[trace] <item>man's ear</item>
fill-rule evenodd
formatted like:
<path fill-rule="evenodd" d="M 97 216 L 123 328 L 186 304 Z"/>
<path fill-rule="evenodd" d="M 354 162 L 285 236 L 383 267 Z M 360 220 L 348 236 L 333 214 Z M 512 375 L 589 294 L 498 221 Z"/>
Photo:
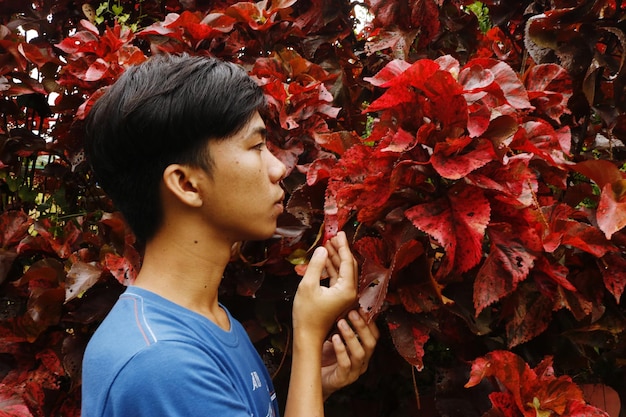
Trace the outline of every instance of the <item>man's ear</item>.
<path fill-rule="evenodd" d="M 167 192 L 168 192 L 182 203 L 192 207 L 200 207 L 203 203 L 200 187 L 200 176 L 203 172 L 198 168 L 191 167 L 187 165 L 175 164 L 171 164 L 164 169 L 163 176 L 164 185 Z"/>

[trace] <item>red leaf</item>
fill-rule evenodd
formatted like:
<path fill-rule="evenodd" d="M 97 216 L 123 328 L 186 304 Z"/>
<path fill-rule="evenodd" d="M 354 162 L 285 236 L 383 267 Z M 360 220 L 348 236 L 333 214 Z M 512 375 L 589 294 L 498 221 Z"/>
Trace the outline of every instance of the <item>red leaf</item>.
<path fill-rule="evenodd" d="M 345 152 L 343 156 L 334 167 L 328 185 L 324 211 L 325 215 L 325 235 L 329 237 L 334 235 L 338 229 L 342 228 L 354 211 L 358 211 L 358 219 L 362 222 L 369 222 L 376 219 L 393 191 L 389 185 L 391 170 L 398 158 L 392 153 L 375 152 L 373 148 L 362 145 L 354 145 Z"/>
<path fill-rule="evenodd" d="M 335 153 L 341 156 L 347 149 L 360 142 L 358 135 L 354 132 L 340 131 L 338 132 L 323 133 L 313 132 L 312 131 L 315 142 L 325 149 Z"/>
<path fill-rule="evenodd" d="M 225 10 L 225 14 L 235 19 L 240 22 L 246 23 L 251 29 L 256 30 L 263 31 L 268 29 L 275 24 L 274 19 L 275 11 L 265 11 L 265 2 L 251 3 L 253 2 L 239 2 L 232 5 Z"/>
<path fill-rule="evenodd" d="M 589 253 L 599 258 L 603 256 L 608 252 L 618 250 L 615 246 L 609 242 L 598 228 L 592 226 L 586 223 L 580 221 L 575 217 L 580 217 L 581 213 L 567 205 L 563 204 L 557 204 L 543 209 L 544 214 L 550 219 L 550 234 L 544 237 L 544 249 L 548 252 L 554 252 L 559 246 L 566 245 L 573 246 Z M 585 216 L 582 221 L 586 220 Z"/>
<path fill-rule="evenodd" d="M 80 30 L 73 35 L 63 39 L 61 42 L 55 45 L 59 49 L 68 54 L 74 54 L 88 52 L 93 53 L 95 49 L 94 45 L 98 42 L 99 38 L 97 34 L 87 30 Z"/>
<path fill-rule="evenodd" d="M 65 376 L 65 371 L 62 365 L 60 358 L 54 350 L 48 348 L 38 352 L 35 356 L 37 360 L 41 361 L 42 364 L 48 371 L 57 376 Z"/>
<path fill-rule="evenodd" d="M 459 74 L 458 82 L 464 87 L 465 92 L 470 93 L 476 92 L 476 90 L 480 91 L 490 86 L 495 80 L 495 76 L 492 71 L 485 69 L 480 65 L 473 65 L 469 66 L 465 66 Z"/>
<path fill-rule="evenodd" d="M 465 272 L 477 265 L 482 257 L 482 244 L 485 229 L 490 219 L 490 206 L 482 191 L 478 188 L 458 185 L 449 191 L 447 198 L 442 198 L 433 202 L 414 206 L 405 212 L 406 217 L 418 228 L 433 237 L 446 252 L 443 264 L 438 272 L 438 276 L 444 276 L 453 270 L 460 272 Z"/>
<path fill-rule="evenodd" d="M 408 57 L 411 46 L 412 46 L 419 32 L 417 29 L 404 30 L 396 28 L 395 30 L 380 30 L 376 31 L 375 35 L 370 36 L 365 46 L 366 53 L 370 55 L 382 50 L 389 49 L 395 52 L 396 56 Z"/>
<path fill-rule="evenodd" d="M 564 412 L 563 416 L 572 417 L 618 417 L 618 414 L 610 415 L 606 412 L 596 407 L 587 404 L 583 402 L 573 401 L 569 403 L 567 408 Z"/>
<path fill-rule="evenodd" d="M 572 87 L 571 80 L 566 70 L 561 66 L 554 64 L 540 64 L 532 67 L 524 76 L 526 87 L 529 93 L 529 97 L 531 102 L 539 112 L 543 113 L 557 122 L 559 122 L 562 115 L 571 113 L 568 107 L 568 101 L 572 94 Z"/>
<path fill-rule="evenodd" d="M 537 119 L 525 122 L 516 133 L 510 147 L 514 149 L 529 152 L 542 159 L 551 165 L 558 167 L 562 167 L 567 164 L 566 159 L 570 149 L 571 137 L 569 127 L 565 126 L 563 129 L 556 131 L 547 121 Z"/>
<path fill-rule="evenodd" d="M 307 179 L 306 181 L 307 185 L 311 186 L 317 184 L 321 180 L 330 177 L 332 169 L 338 161 L 334 158 L 327 157 L 325 158 L 320 158 L 311 163 L 308 168 L 306 174 Z"/>
<path fill-rule="evenodd" d="M 519 283 L 525 280 L 534 264 L 536 256 L 523 245 L 515 235 L 512 227 L 505 223 L 489 224 L 486 232 L 491 244 L 489 254 L 477 274 L 474 284 L 474 305 L 477 317 L 483 309 L 513 292 L 517 287 Z"/>
<path fill-rule="evenodd" d="M 423 369 L 424 344 L 429 340 L 429 330 L 424 326 L 417 322 L 413 317 L 406 313 L 399 310 L 392 310 L 387 313 L 385 317 L 392 337 L 393 342 L 399 354 L 419 371 Z"/>
<path fill-rule="evenodd" d="M 588 160 L 577 163 L 570 168 L 584 175 L 597 184 L 600 189 L 602 189 L 608 184 L 612 184 L 620 181 L 624 179 L 624 177 L 620 170 L 616 167 L 614 163 L 608 160 L 599 159 L 601 160 Z"/>
<path fill-rule="evenodd" d="M 405 152 L 411 149 L 415 146 L 417 142 L 417 138 L 412 134 L 408 132 L 401 128 L 399 128 L 395 133 L 383 147 L 380 148 L 381 152 L 391 152 L 400 153 Z"/>
<path fill-rule="evenodd" d="M 516 109 L 527 109 L 531 107 L 526 90 L 516 73 L 512 70 L 510 66 L 505 62 L 489 58 L 479 58 L 469 61 L 462 70 L 469 67 L 478 66 L 490 71 L 493 75 L 495 84 L 502 90 L 504 97 L 511 106 Z"/>
<path fill-rule="evenodd" d="M 600 199 L 596 214 L 598 226 L 605 235 L 607 239 L 611 239 L 612 235 L 626 226 L 626 180 L 620 180 L 611 184 L 605 184 L 602 188 Z"/>
<path fill-rule="evenodd" d="M 38 234 L 60 258 L 67 259 L 73 251 L 73 245 L 82 237 L 82 230 L 80 230 L 74 222 L 68 222 L 65 224 L 61 233 L 55 232 L 56 229 L 49 219 L 42 219 L 34 223 L 34 229 Z"/>
<path fill-rule="evenodd" d="M 484 189 L 496 191 L 499 200 L 507 202 L 512 205 L 517 205 L 520 203 L 525 206 L 534 205 L 532 189 L 536 189 L 537 185 L 537 180 L 536 175 L 529 167 L 531 156 L 522 154 L 511 157 L 506 165 L 494 164 L 490 164 L 480 169 L 469 174 L 465 180 L 470 184 Z"/>
<path fill-rule="evenodd" d="M 39 67 L 41 67 L 48 63 L 53 63 L 59 65 L 63 64 L 54 54 L 51 47 L 47 46 L 43 48 L 27 43 L 20 43 L 17 48 L 20 53 L 27 59 Z"/>
<path fill-rule="evenodd" d="M 388 290 L 389 282 L 391 278 L 391 270 L 372 260 L 366 258 L 362 266 L 362 271 L 360 280 L 359 297 L 359 304 L 362 310 L 366 313 L 368 318 L 372 318 L 380 312 Z"/>
<path fill-rule="evenodd" d="M 489 398 L 494 408 L 501 412 L 504 417 L 519 417 L 522 415 L 519 410 L 515 403 L 515 400 L 512 394 L 507 392 L 493 392 L 489 394 Z"/>
<path fill-rule="evenodd" d="M 460 138 L 449 138 L 444 142 L 440 142 L 436 145 L 430 160 L 433 167 L 442 177 L 454 180 L 462 178 L 477 169 L 497 159 L 492 143 L 490 141 L 482 139 L 473 140 L 467 136 Z"/>
<path fill-rule="evenodd" d="M 139 267 L 139 255 L 132 246 L 127 245 L 124 256 L 120 256 L 112 253 L 106 253 L 105 258 L 104 265 L 115 278 L 123 285 L 131 285 L 136 277 Z"/>
<path fill-rule="evenodd" d="M 569 282 L 567 278 L 569 273 L 569 269 L 565 266 L 558 263 L 550 263 L 545 256 L 542 256 L 537 259 L 536 264 L 536 268 L 535 273 L 540 273 L 562 287 L 570 291 L 575 292 L 578 290 L 574 287 L 572 283 Z"/>
<path fill-rule="evenodd" d="M 475 359 L 472 364 L 469 381 L 465 385 L 466 389 L 478 385 L 485 377 L 495 377 L 512 396 L 515 404 L 520 411 L 524 411 L 525 402 L 526 398 L 522 398 L 521 388 L 534 383 L 537 378 L 527 364 L 518 356 L 511 352 L 498 350 L 490 352 L 483 357 Z"/>
<path fill-rule="evenodd" d="M 384 87 L 388 85 L 387 83 L 397 77 L 409 68 L 412 65 L 403 60 L 398 59 L 394 59 L 385 65 L 385 67 L 372 77 L 365 77 L 364 80 L 370 83 L 375 86 L 380 87 Z"/>
<path fill-rule="evenodd" d="M 76 74 L 78 78 L 84 81 L 92 82 L 97 81 L 103 79 L 109 70 L 110 64 L 101 58 L 97 58 L 94 62 L 90 64 L 88 68 L 85 72 L 80 74 Z"/>
<path fill-rule="evenodd" d="M 566 376 L 543 382 L 537 386 L 534 395 L 539 400 L 540 410 L 552 410 L 558 415 L 564 415 L 566 409 L 569 403 L 574 402 L 584 402 L 582 392 L 578 386 L 572 382 L 570 378 Z"/>
<path fill-rule="evenodd" d="M 5 389 L 0 390 L 0 417 L 34 417 L 25 403 L 22 397 L 16 393 L 11 391 L 8 387 Z"/>
<path fill-rule="evenodd" d="M 3 248 L 0 248 L 0 284 L 4 282 L 8 275 L 10 271 L 14 261 L 17 257 L 17 253 L 13 250 L 7 250 Z"/>
<path fill-rule="evenodd" d="M 105 225 L 110 229 L 111 237 L 112 242 L 131 245 L 135 242 L 135 238 L 120 212 L 115 212 L 113 213 L 104 213 L 100 222 Z"/>
<path fill-rule="evenodd" d="M 193 45 L 202 40 L 207 39 L 217 34 L 221 34 L 222 32 L 200 21 L 200 17 L 189 11 L 183 11 L 176 20 L 166 25 L 167 28 L 183 29 L 190 36 Z"/>

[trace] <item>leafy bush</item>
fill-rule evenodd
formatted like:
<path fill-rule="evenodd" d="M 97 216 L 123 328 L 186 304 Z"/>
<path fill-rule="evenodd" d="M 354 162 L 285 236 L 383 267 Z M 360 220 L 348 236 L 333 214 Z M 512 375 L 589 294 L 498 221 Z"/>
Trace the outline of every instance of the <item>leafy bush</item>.
<path fill-rule="evenodd" d="M 253 2 L 186 0 L 123 0 L 95 3 L 79 0 L 25 2 L 10 0 L 0 3 L 0 85 L 3 120 L 0 126 L 0 275 L 2 312 L 0 332 L 0 414 L 24 416 L 79 415 L 80 363 L 86 341 L 141 265 L 141 249 L 116 210 L 94 181 L 82 154 L 82 122 L 94 101 L 129 66 L 159 52 L 214 55 L 243 65 L 264 89 L 270 105 L 265 115 L 271 149 L 289 167 L 285 185 L 289 198 L 275 238 L 265 242 L 245 242 L 236 250 L 222 282 L 221 298 L 244 323 L 283 393 L 288 373 L 290 302 L 310 252 L 319 242 L 341 229 L 348 231 L 361 264 L 360 303 L 385 331 L 368 373 L 356 384 L 329 399 L 327 415 L 398 416 L 419 415 L 474 416 L 586 416 L 607 414 L 587 403 L 580 386 L 595 385 L 626 400 L 626 311 L 622 295 L 626 285 L 626 220 L 624 54 L 626 39 L 623 26 L 626 5 L 611 0 L 545 1 L 365 0 L 372 18 L 358 23 L 352 2 L 323 0 L 285 0 Z"/>

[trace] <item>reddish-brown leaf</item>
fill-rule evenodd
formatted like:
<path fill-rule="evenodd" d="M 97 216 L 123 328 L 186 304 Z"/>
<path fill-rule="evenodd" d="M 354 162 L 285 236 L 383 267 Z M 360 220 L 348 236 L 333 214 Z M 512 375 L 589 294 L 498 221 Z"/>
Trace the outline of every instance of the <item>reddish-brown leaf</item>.
<path fill-rule="evenodd" d="M 616 390 L 607 385 L 601 384 L 585 384 L 580 387 L 582 389 L 585 400 L 592 406 L 600 408 L 601 410 L 605 410 L 609 417 L 618 417 L 621 409 L 621 403 L 619 395 Z M 590 415 L 594 416 L 593 411 Z M 571 410 L 574 407 L 570 407 Z"/>
<path fill-rule="evenodd" d="M 56 259 L 52 258 L 45 258 L 34 263 L 24 274 L 21 278 L 13 282 L 14 287 L 21 287 L 27 285 L 29 290 L 57 288 L 65 279 L 64 265 Z"/>
<path fill-rule="evenodd" d="M 85 291 L 86 291 L 97 282 L 102 274 L 102 270 L 96 262 L 87 263 L 85 262 L 75 262 L 71 267 L 67 274 L 67 279 L 65 287 L 66 294 L 65 299 L 65 303 L 77 297 L 81 297 Z"/>
<path fill-rule="evenodd" d="M 12 246 L 14 246 L 26 236 L 29 228 L 33 223 L 33 219 L 21 211 L 9 210 L 11 211 L 4 211 L 0 216 L 0 247 L 5 248 Z"/>
<path fill-rule="evenodd" d="M 515 290 L 520 282 L 525 280 L 534 264 L 536 257 L 519 239 L 510 225 L 505 223 L 495 223 L 489 225 L 486 232 L 491 244 L 488 256 L 478 272 L 475 280 L 473 293 L 476 316 L 486 307 L 498 301 Z"/>
<path fill-rule="evenodd" d="M 513 317 L 509 319 L 506 326 L 507 342 L 509 348 L 511 348 L 528 341 L 545 331 L 552 320 L 553 301 L 546 297 L 541 293 L 536 291 L 529 285 L 521 285 L 516 291 L 513 297 L 507 300 L 507 308 L 509 305 L 513 312 Z"/>
<path fill-rule="evenodd" d="M 609 292 L 613 295 L 617 303 L 619 304 L 623 293 L 626 288 L 626 260 L 623 253 L 617 252 L 613 253 L 608 253 L 597 261 L 605 286 Z"/>
<path fill-rule="evenodd" d="M 59 324 L 63 310 L 62 308 L 65 297 L 65 292 L 63 288 L 34 288 L 30 293 L 25 314 L 19 321 L 19 326 L 27 339 L 32 343 L 45 331 L 51 326 L 55 326 Z"/>
<path fill-rule="evenodd" d="M 393 342 L 399 354 L 419 371 L 423 369 L 424 344 L 429 340 L 429 330 L 423 325 L 417 322 L 412 316 L 405 312 L 398 310 L 393 310 L 388 312 L 385 316 Z"/>
<path fill-rule="evenodd" d="M 411 22 L 413 27 L 420 27 L 419 36 L 417 44 L 417 48 L 420 49 L 426 47 L 439 33 L 441 24 L 440 21 L 439 9 L 436 3 L 431 0 L 418 0 L 411 3 Z"/>

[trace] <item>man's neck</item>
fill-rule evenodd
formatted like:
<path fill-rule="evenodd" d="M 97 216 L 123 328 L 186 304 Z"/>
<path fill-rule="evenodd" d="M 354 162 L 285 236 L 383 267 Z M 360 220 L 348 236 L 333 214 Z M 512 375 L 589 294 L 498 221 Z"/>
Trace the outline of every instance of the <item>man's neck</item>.
<path fill-rule="evenodd" d="M 193 234 L 179 233 L 175 234 L 161 233 L 149 242 L 146 246 L 142 267 L 135 282 L 135 285 L 155 293 L 171 301 L 206 317 L 227 331 L 231 327 L 226 314 L 218 303 L 218 290 L 226 265 L 230 258 L 231 246 L 228 242 L 211 239 L 204 239 L 194 238 Z"/>

